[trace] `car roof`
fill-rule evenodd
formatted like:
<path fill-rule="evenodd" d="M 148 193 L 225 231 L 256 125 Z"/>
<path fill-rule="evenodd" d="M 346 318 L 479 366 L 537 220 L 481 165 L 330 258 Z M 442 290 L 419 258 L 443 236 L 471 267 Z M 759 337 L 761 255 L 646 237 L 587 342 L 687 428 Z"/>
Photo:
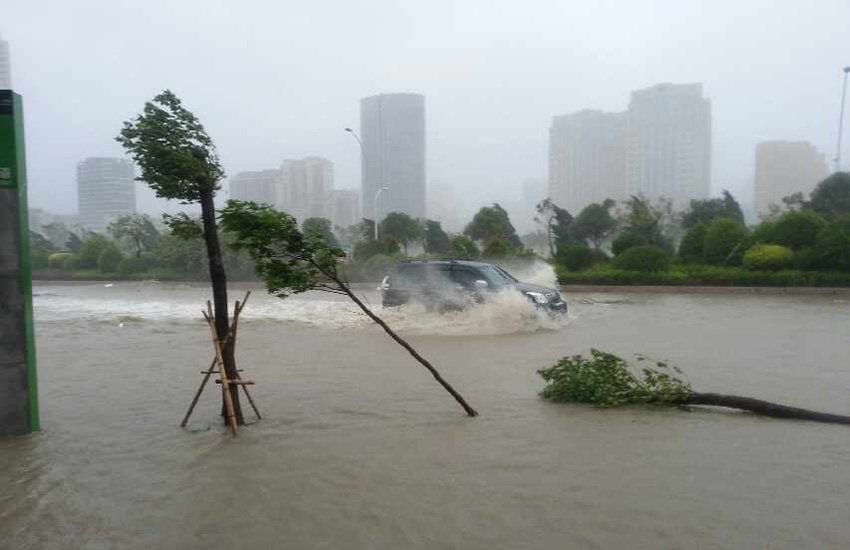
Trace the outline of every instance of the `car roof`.
<path fill-rule="evenodd" d="M 493 265 L 488 263 L 469 260 L 443 259 L 419 259 L 415 260 L 404 260 L 399 262 L 398 267 L 419 266 L 430 266 L 453 265 L 474 267 L 491 266 Z"/>

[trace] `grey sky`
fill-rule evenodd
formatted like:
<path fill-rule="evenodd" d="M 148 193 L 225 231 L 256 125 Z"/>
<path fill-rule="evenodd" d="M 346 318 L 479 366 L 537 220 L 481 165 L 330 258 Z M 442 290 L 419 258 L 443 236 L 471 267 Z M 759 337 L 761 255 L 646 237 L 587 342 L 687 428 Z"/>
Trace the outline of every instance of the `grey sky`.
<path fill-rule="evenodd" d="M 810 140 L 830 159 L 834 158 L 842 67 L 850 64 L 850 4 L 847 0 L 629 1 L 361 1 L 82 1 L 4 0 L 0 31 L 11 46 L 14 85 L 25 101 L 31 204 L 66 213 L 76 209 L 75 166 L 85 156 L 123 155 L 114 138 L 121 124 L 162 88 L 171 88 L 200 116 L 215 140 L 228 172 L 275 167 L 285 158 L 319 155 L 335 161 L 337 188 L 359 188 L 359 149 L 342 127 L 359 125 L 359 98 L 379 92 L 415 91 L 426 95 L 429 186 L 452 186 L 463 194 L 467 212 L 491 201 L 518 199 L 523 179 L 546 177 L 550 117 L 584 108 L 625 110 L 631 90 L 662 82 L 701 82 L 714 107 L 714 193 L 725 187 L 749 204 L 756 141 L 771 139 Z"/>

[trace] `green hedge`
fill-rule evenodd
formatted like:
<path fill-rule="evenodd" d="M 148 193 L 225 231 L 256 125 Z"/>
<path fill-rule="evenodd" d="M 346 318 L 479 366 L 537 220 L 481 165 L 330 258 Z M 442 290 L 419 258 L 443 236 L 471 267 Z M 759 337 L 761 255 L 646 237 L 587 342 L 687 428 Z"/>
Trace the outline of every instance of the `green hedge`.
<path fill-rule="evenodd" d="M 748 270 L 774 271 L 790 267 L 794 259 L 794 254 L 789 248 L 779 245 L 760 244 L 753 247 L 746 252 L 743 257 L 743 264 Z"/>
<path fill-rule="evenodd" d="M 701 286 L 781 287 L 850 287 L 850 273 L 835 272 L 787 270 L 773 271 L 752 271 L 742 268 L 725 268 L 705 266 L 675 266 L 668 272 L 647 273 L 610 269 L 604 269 L 579 272 L 571 272 L 559 265 L 555 268 L 560 284 L 593 285 L 626 285 Z"/>
<path fill-rule="evenodd" d="M 642 245 L 629 248 L 616 257 L 613 262 L 614 269 L 644 272 L 663 272 L 669 269 L 670 260 L 666 253 L 660 247 L 649 245 Z"/>

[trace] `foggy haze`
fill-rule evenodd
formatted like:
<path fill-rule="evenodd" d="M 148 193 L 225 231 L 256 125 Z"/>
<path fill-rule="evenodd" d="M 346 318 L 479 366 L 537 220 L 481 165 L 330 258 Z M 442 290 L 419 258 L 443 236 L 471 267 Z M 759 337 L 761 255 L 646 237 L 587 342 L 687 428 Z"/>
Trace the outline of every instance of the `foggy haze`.
<path fill-rule="evenodd" d="M 519 202 L 524 181 L 547 177 L 548 131 L 552 117 L 586 108 L 619 111 L 626 109 L 631 91 L 661 82 L 701 82 L 713 105 L 713 194 L 727 187 L 746 206 L 751 205 L 755 147 L 759 140 L 808 140 L 822 152 L 833 170 L 842 68 L 850 63 L 850 4 L 844 0 L 715 2 L 539 2 L 535 1 L 327 2 L 116 2 L 7 0 L 3 6 L 0 33 L 10 43 L 13 81 L 24 99 L 31 206 L 68 213 L 76 211 L 75 166 L 86 156 L 126 156 L 114 139 L 123 121 L 133 116 L 158 92 L 169 87 L 201 118 L 217 145 L 227 173 L 278 167 L 283 159 L 319 155 L 334 162 L 336 188 L 360 188 L 360 149 L 343 127 L 359 127 L 359 99 L 376 93 L 415 92 L 426 96 L 427 168 L 428 192 L 450 188 L 461 195 L 464 217 L 491 201 Z"/>

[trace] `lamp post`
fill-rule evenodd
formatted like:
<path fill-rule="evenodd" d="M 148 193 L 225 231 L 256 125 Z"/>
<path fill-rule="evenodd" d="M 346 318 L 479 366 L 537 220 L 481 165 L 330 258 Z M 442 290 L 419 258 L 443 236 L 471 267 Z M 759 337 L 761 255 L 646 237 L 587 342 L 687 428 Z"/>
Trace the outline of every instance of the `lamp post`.
<path fill-rule="evenodd" d="M 837 150 L 835 159 L 836 167 L 836 172 L 841 171 L 841 152 L 842 142 L 843 124 L 845 103 L 848 78 L 848 73 L 850 73 L 850 65 L 843 68 L 844 75 L 842 95 L 839 121 Z"/>
<path fill-rule="evenodd" d="M 378 206 L 378 202 L 380 197 L 383 192 L 389 189 L 388 187 L 381 187 L 375 195 L 374 203 L 375 223 L 375 229 L 374 234 L 376 242 L 378 240 L 379 212 Z"/>
<path fill-rule="evenodd" d="M 383 192 L 389 190 L 389 188 L 383 185 L 383 168 L 381 171 L 381 185 L 374 197 L 374 236 L 375 240 L 378 240 L 378 231 L 379 219 L 378 202 L 380 197 Z M 351 127 L 347 127 L 343 130 L 351 134 L 357 142 L 361 151 L 361 167 L 362 167 L 366 159 L 365 149 L 361 140 L 357 133 Z"/>

